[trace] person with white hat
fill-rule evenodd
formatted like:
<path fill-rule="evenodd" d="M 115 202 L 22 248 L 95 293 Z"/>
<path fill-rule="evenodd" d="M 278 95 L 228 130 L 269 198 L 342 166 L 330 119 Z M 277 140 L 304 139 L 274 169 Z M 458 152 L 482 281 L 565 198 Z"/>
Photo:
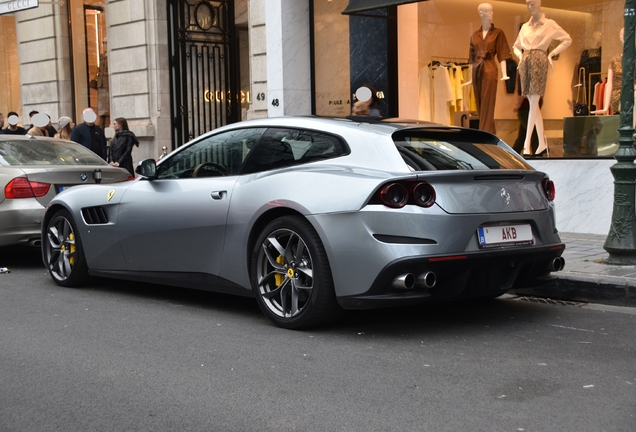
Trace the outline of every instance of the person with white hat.
<path fill-rule="evenodd" d="M 7 114 L 7 121 L 9 125 L 7 128 L 0 131 L 0 134 L 15 135 L 24 135 L 28 132 L 26 129 L 18 125 L 20 120 L 18 114 L 12 111 Z"/>
<path fill-rule="evenodd" d="M 75 125 L 71 118 L 67 116 L 63 116 L 58 119 L 59 131 L 55 134 L 55 138 L 58 138 L 70 140 L 71 132 Z"/>

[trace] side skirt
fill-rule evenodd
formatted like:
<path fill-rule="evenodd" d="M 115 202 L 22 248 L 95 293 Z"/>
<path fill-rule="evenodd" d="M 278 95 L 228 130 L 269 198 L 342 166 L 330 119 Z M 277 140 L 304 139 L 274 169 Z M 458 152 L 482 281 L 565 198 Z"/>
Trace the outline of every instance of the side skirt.
<path fill-rule="evenodd" d="M 204 273 L 164 272 L 139 272 L 119 271 L 97 270 L 89 270 L 89 274 L 92 276 L 133 281 L 146 283 L 150 283 L 194 289 L 250 297 L 254 297 L 252 290 L 217 276 Z"/>

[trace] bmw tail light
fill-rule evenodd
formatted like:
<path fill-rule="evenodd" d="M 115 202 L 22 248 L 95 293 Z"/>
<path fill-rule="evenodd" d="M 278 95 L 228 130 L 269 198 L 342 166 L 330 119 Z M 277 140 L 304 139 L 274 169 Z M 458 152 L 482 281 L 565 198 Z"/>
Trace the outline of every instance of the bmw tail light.
<path fill-rule="evenodd" d="M 552 181 L 548 178 L 544 178 L 542 182 L 543 189 L 548 201 L 552 201 L 556 198 L 555 197 L 556 192 L 554 182 Z"/>
<path fill-rule="evenodd" d="M 5 186 L 4 192 L 6 199 L 32 198 L 45 196 L 48 192 L 51 184 L 39 182 L 33 182 L 23 177 L 19 177 L 12 180 Z"/>
<path fill-rule="evenodd" d="M 374 195 L 370 201 L 370 204 L 381 204 L 391 208 L 401 208 L 408 204 L 416 205 L 425 208 L 430 207 L 435 203 L 436 195 L 434 188 L 429 184 L 425 182 L 409 181 L 395 181 L 384 184 Z"/>

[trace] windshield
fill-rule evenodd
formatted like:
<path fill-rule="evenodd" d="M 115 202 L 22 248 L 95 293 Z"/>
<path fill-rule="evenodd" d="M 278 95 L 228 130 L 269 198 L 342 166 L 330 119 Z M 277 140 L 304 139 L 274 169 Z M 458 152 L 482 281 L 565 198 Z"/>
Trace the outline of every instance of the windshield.
<path fill-rule="evenodd" d="M 488 142 L 490 136 L 478 133 L 473 134 L 462 130 L 450 130 L 437 132 L 423 131 L 404 131 L 394 134 L 394 141 L 404 161 L 413 171 L 442 170 L 477 170 L 500 169 L 533 169 L 505 143 L 499 140 Z"/>
<path fill-rule="evenodd" d="M 91 151 L 79 144 L 66 141 L 55 141 L 32 139 L 22 139 L 18 140 L 0 140 L 0 165 L 10 166 L 13 165 L 106 165 L 105 161 Z"/>

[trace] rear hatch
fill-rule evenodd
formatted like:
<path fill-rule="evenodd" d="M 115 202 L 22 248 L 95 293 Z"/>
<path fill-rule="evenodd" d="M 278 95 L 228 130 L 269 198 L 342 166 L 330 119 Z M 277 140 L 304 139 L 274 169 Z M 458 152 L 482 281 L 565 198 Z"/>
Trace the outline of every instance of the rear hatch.
<path fill-rule="evenodd" d="M 419 179 L 429 182 L 436 190 L 436 203 L 446 212 L 454 214 L 504 213 L 547 209 L 548 201 L 543 189 L 543 181 L 547 178 L 546 174 L 536 171 L 508 146 L 492 134 L 481 131 L 468 129 L 436 127 L 437 128 L 409 128 L 400 130 L 393 134 L 394 142 L 404 161 L 413 171 L 418 173 Z"/>
<path fill-rule="evenodd" d="M 426 181 L 434 187 L 436 194 L 436 204 L 449 214 L 459 214 L 504 213 L 547 209 L 548 201 L 543 191 L 542 184 L 545 174 L 537 171 L 476 171 L 470 172 L 462 171 L 456 172 L 434 173 L 419 175 L 418 179 Z"/>

